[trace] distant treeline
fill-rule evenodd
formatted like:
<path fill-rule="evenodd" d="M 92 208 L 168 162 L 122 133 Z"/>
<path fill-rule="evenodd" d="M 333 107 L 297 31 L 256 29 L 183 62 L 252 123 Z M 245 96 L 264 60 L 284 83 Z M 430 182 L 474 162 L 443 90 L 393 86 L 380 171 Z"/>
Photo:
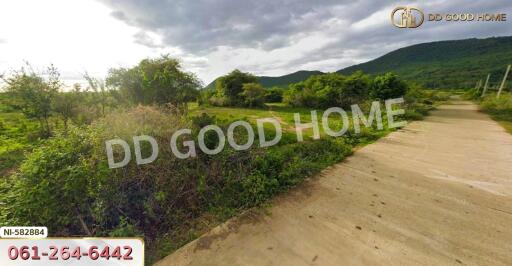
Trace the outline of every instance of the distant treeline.
<path fill-rule="evenodd" d="M 361 72 L 357 72 L 348 76 L 336 73 L 314 75 L 304 81 L 292 84 L 286 88 L 274 87 L 265 90 L 258 82 L 258 78 L 251 74 L 235 70 L 230 73 L 217 79 L 215 89 L 203 89 L 198 98 L 199 104 L 210 104 L 216 106 L 239 106 L 252 107 L 261 106 L 266 102 L 282 102 L 294 107 L 304 107 L 325 108 L 337 106 L 346 108 L 353 104 L 361 103 L 370 99 L 383 100 L 403 96 L 411 85 L 405 82 L 392 72 L 372 77 Z"/>
<path fill-rule="evenodd" d="M 333 73 L 314 75 L 303 81 L 291 84 L 287 88 L 277 87 L 265 89 L 254 75 L 235 70 L 217 79 L 214 89 L 199 89 L 203 86 L 194 73 L 184 71 L 178 60 L 167 56 L 163 56 L 159 58 L 142 60 L 138 65 L 131 68 L 116 68 L 110 70 L 105 80 L 85 75 L 88 85 L 84 88 L 76 83 L 70 91 L 63 91 L 59 73 L 52 65 L 43 73 L 35 73 L 29 65 L 4 77 L 6 105 L 22 112 L 29 118 L 39 121 L 41 132 L 41 137 L 46 138 L 52 135 L 52 130 L 58 123 L 50 123 L 50 118 L 60 120 L 65 132 L 70 122 L 78 126 L 88 124 L 114 110 L 139 105 L 151 105 L 166 106 L 186 113 L 188 102 L 196 101 L 201 105 L 251 107 L 262 107 L 266 103 L 281 102 L 290 106 L 297 107 L 327 108 L 336 106 L 345 108 L 369 100 L 383 100 L 403 96 L 409 89 L 419 87 L 404 81 L 392 73 L 372 76 L 359 72 L 348 75 Z"/>

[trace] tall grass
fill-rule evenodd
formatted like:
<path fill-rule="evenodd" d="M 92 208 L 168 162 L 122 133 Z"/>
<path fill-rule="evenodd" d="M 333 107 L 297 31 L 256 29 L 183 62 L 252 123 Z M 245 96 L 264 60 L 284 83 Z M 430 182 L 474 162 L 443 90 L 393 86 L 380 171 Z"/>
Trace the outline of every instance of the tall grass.
<path fill-rule="evenodd" d="M 499 99 L 494 95 L 489 95 L 483 99 L 480 103 L 482 110 L 488 113 L 496 120 L 502 125 L 503 125 L 508 132 L 512 134 L 512 93 L 502 93 Z"/>

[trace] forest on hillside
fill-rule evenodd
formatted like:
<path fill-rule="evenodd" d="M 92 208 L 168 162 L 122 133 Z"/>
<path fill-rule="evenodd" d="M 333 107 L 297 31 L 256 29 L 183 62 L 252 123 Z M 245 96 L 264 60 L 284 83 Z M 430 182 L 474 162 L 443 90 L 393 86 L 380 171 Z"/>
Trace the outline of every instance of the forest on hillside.
<path fill-rule="evenodd" d="M 371 61 L 339 70 L 338 73 L 347 74 L 359 71 L 371 74 L 379 74 L 391 71 L 399 75 L 404 79 L 432 89 L 442 89 L 473 88 L 476 80 L 483 79 L 491 73 L 490 83 L 494 86 L 498 85 L 504 75 L 507 65 L 512 62 L 512 37 L 494 37 L 483 39 L 473 39 L 433 42 L 414 45 L 398 49 Z"/>
<path fill-rule="evenodd" d="M 335 72 L 345 75 L 350 75 L 358 71 L 373 75 L 378 75 L 392 72 L 398 75 L 403 79 L 430 89 L 466 89 L 475 87 L 475 80 L 482 79 L 491 74 L 490 82 L 492 86 L 498 85 L 506 70 L 506 66 L 512 62 L 512 37 L 494 37 L 496 38 L 458 40 L 423 43 L 397 49 L 370 61 L 341 69 Z M 286 88 L 291 84 L 303 81 L 312 76 L 325 74 L 319 71 L 306 71 L 302 70 L 289 74 L 275 77 L 259 76 L 257 78 L 260 84 L 266 88 L 276 87 Z M 205 87 L 211 89 L 215 88 L 216 79 Z"/>

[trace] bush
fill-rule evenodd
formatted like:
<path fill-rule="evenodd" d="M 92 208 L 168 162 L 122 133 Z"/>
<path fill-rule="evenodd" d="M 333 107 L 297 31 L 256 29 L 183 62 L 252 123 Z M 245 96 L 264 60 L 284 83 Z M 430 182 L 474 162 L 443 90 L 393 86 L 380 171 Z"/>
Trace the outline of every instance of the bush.
<path fill-rule="evenodd" d="M 244 84 L 253 83 L 258 83 L 257 77 L 249 73 L 245 73 L 238 70 L 235 70 L 230 73 L 226 75 L 219 78 L 216 82 L 216 97 L 226 98 L 227 100 L 222 102 L 227 105 L 234 106 L 244 106 L 246 99 L 243 94 L 244 89 L 243 88 Z"/>
<path fill-rule="evenodd" d="M 408 87 L 406 83 L 398 78 L 398 76 L 392 73 L 386 73 L 386 74 L 375 77 L 371 85 L 370 90 L 370 96 L 375 99 L 385 100 L 404 96 L 407 91 Z"/>
<path fill-rule="evenodd" d="M 271 88 L 266 90 L 265 93 L 264 97 L 264 101 L 268 103 L 278 103 L 283 101 L 283 94 L 285 90 L 285 89 L 277 87 L 273 87 Z"/>
<path fill-rule="evenodd" d="M 507 112 L 508 111 L 512 112 L 512 95 L 505 93 L 501 95 L 499 99 L 494 95 L 490 95 L 484 98 L 481 103 L 482 108 L 486 111 L 497 112 L 503 111 Z"/>
<path fill-rule="evenodd" d="M 230 102 L 228 98 L 221 96 L 212 96 L 207 102 L 213 106 L 229 106 L 230 104 Z"/>
<path fill-rule="evenodd" d="M 111 237 L 134 237 L 141 236 L 142 234 L 135 226 L 129 223 L 125 217 L 122 217 L 120 220 L 119 225 L 110 232 L 109 235 Z"/>
<path fill-rule="evenodd" d="M 305 81 L 290 85 L 288 90 L 283 93 L 283 101 L 291 106 L 300 107 L 325 108 L 337 106 L 347 108 L 352 104 L 359 103 L 367 99 L 367 89 L 369 86 L 369 78 L 361 72 L 357 72 L 349 76 L 344 76 L 340 74 L 334 73 L 312 76 Z"/>
<path fill-rule="evenodd" d="M 173 115 L 166 110 L 149 107 L 138 107 L 126 112 L 110 115 L 83 129 L 73 128 L 65 135 L 60 135 L 48 140 L 30 154 L 17 173 L 2 184 L 0 202 L 7 203 L 0 206 L 1 223 L 23 225 L 43 225 L 48 226 L 53 235 L 63 236 L 76 235 L 107 235 L 116 228 L 122 227 L 123 216 L 144 233 L 155 220 L 150 220 L 151 214 L 162 208 L 155 208 L 162 194 L 156 185 L 160 181 L 150 178 L 153 171 L 132 165 L 124 169 L 108 169 L 103 142 L 116 136 L 129 141 L 132 136 L 146 134 L 159 137 L 160 149 L 166 151 L 171 136 L 175 129 L 184 125 L 179 116 Z"/>
<path fill-rule="evenodd" d="M 257 83 L 245 83 L 247 84 L 243 84 L 243 91 L 240 96 L 243 96 L 245 106 L 252 107 L 259 107 L 263 106 L 264 100 L 265 89 L 259 84 Z"/>
<path fill-rule="evenodd" d="M 469 90 L 468 90 L 464 93 L 462 97 L 467 100 L 475 100 L 480 98 L 482 93 L 482 90 L 478 90 L 474 88 Z"/>
<path fill-rule="evenodd" d="M 209 104 L 209 99 L 215 95 L 215 91 L 211 89 L 204 89 L 200 91 L 198 95 L 197 100 L 198 105 L 204 105 Z"/>
<path fill-rule="evenodd" d="M 221 188 L 217 194 L 223 196 L 217 200 L 216 204 L 222 206 L 233 208 L 245 208 L 254 206 L 261 203 L 277 193 L 287 189 L 299 183 L 305 178 L 310 176 L 328 166 L 340 161 L 351 153 L 352 146 L 346 143 L 343 138 L 328 138 L 315 141 L 296 143 L 273 147 L 264 151 L 253 151 L 251 154 L 252 159 L 246 170 L 246 176 L 241 179 L 229 179 L 227 185 Z"/>
<path fill-rule="evenodd" d="M 422 120 L 424 116 L 425 115 L 417 111 L 413 110 L 406 110 L 404 115 L 403 116 L 404 119 L 409 120 Z"/>
<path fill-rule="evenodd" d="M 481 102 L 482 110 L 490 114 L 492 118 L 498 121 L 508 132 L 512 134 L 512 94 L 504 92 L 498 100 L 495 95 L 490 95 L 488 96 Z"/>
<path fill-rule="evenodd" d="M 98 161 L 96 155 L 96 142 L 91 132 L 81 132 L 75 129 L 66 136 L 60 136 L 50 139 L 32 152 L 21 166 L 19 172 L 12 177 L 8 185 L 12 188 L 3 187 L 0 201 L 7 204 L 0 209 L 3 223 L 21 225 L 41 225 L 48 226 L 53 235 L 70 235 L 74 234 L 87 235 L 94 232 L 94 228 L 85 226 L 93 224 L 95 203 L 103 185 L 109 175 L 109 171 L 105 162 Z"/>
<path fill-rule="evenodd" d="M 484 98 L 481 103 L 482 110 L 488 113 L 495 119 L 502 122 L 502 123 L 509 132 L 512 132 L 512 125 L 509 123 L 512 122 L 512 94 L 508 93 L 502 93 L 499 99 L 494 95 L 490 95 Z"/>

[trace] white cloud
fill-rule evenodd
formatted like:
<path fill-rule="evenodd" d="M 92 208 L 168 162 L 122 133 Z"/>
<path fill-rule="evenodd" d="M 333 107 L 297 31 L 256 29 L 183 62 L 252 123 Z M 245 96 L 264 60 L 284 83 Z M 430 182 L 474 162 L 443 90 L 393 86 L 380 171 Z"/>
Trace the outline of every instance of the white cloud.
<path fill-rule="evenodd" d="M 353 30 L 360 31 L 366 30 L 373 27 L 379 27 L 389 22 L 390 20 L 390 15 L 389 8 L 385 8 L 374 13 L 367 17 L 355 22 L 351 26 Z"/>
<path fill-rule="evenodd" d="M 0 25 L 10 25 L 6 27 L 0 27 L 0 38 L 10 40 L 0 46 L 0 73 L 21 67 L 25 60 L 31 63 L 34 67 L 41 69 L 52 63 L 62 72 L 62 76 L 67 85 L 82 81 L 82 74 L 86 71 L 93 75 L 104 77 L 109 67 L 128 66 L 135 64 L 144 57 L 155 56 L 164 53 L 176 55 L 181 54 L 178 48 L 163 48 L 156 45 L 152 48 L 137 43 L 136 35 L 142 32 L 138 28 L 127 25 L 111 16 L 112 10 L 98 2 L 83 0 L 53 0 L 47 1 L 25 0 L 5 1 L 0 4 Z M 147 38 L 157 42 L 159 37 L 146 33 Z"/>

